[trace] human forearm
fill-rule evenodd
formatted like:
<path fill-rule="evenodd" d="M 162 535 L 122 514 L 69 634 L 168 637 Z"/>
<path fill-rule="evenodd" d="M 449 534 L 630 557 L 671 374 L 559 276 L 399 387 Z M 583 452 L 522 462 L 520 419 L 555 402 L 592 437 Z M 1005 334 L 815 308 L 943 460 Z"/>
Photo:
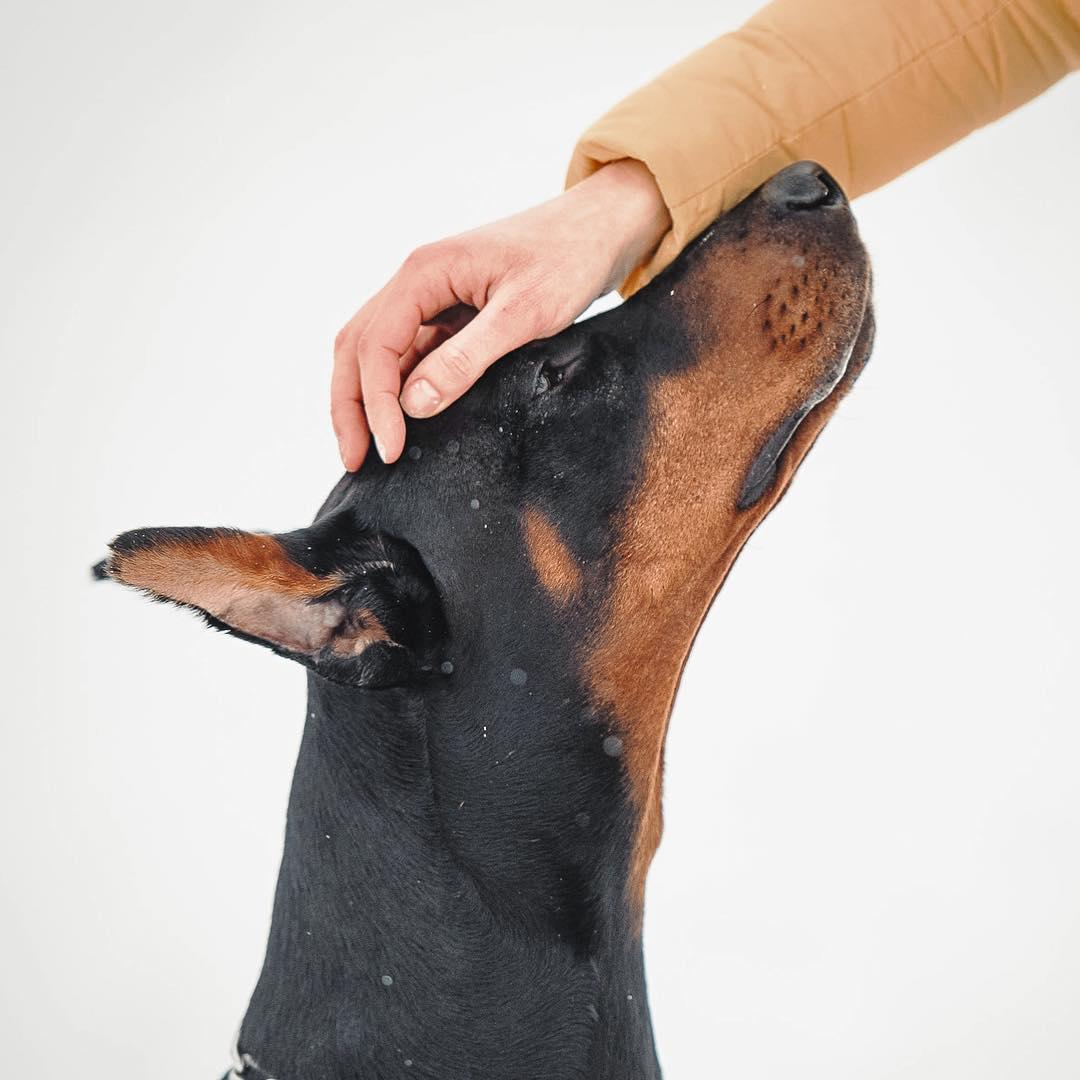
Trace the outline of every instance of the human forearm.
<path fill-rule="evenodd" d="M 852 197 L 872 190 L 965 135 L 1029 100 L 1080 64 L 1080 1 L 1066 0 L 774 0 L 737 31 L 712 41 L 618 104 L 583 133 L 566 174 L 569 187 L 609 161 L 630 157 L 645 163 L 656 180 L 673 224 L 653 254 L 622 282 L 623 294 L 634 291 L 665 266 L 700 229 L 784 165 L 804 157 L 822 162 Z"/>

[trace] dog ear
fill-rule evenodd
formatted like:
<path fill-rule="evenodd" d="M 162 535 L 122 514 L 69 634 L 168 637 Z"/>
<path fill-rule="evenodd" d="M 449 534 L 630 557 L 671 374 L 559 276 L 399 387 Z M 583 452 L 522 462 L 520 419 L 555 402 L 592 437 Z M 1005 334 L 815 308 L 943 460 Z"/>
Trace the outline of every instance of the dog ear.
<path fill-rule="evenodd" d="M 405 681 L 434 658 L 444 640 L 444 626 L 435 587 L 415 550 L 400 541 L 370 532 L 342 541 L 339 529 L 316 528 L 275 535 L 220 528 L 150 528 L 123 533 L 111 543 L 109 557 L 95 568 L 95 574 L 138 589 L 156 600 L 168 601 L 199 611 L 210 625 L 261 644 L 302 663 L 330 679 L 352 685 L 379 686 Z"/>

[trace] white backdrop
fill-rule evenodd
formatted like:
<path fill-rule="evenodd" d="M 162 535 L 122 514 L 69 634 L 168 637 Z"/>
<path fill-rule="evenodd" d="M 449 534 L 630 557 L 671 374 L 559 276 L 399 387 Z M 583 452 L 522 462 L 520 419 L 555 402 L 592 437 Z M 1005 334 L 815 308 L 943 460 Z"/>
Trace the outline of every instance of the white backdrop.
<path fill-rule="evenodd" d="M 335 330 L 414 245 L 510 212 L 557 192 L 575 135 L 617 97 L 751 12 L 754 3 L 576 2 L 400 5 L 45 1 L 6 12 L 0 32 L 3 419 L 3 707 L 0 1071 L 9 1076 L 216 1078 L 260 964 L 304 699 L 302 670 L 119 589 L 89 584 L 88 568 L 116 531 L 145 524 L 225 524 L 285 530 L 305 522 L 339 473 L 326 408 L 330 345 Z M 856 205 L 876 271 L 879 334 L 874 360 L 777 511 L 750 543 L 699 638 L 670 730 L 666 839 L 648 887 L 647 955 L 659 1049 L 669 1080 L 714 1076 L 843 1080 L 1077 1077 L 1076 1019 L 1080 1011 L 1080 701 L 1075 668 L 1079 635 L 1077 266 L 1080 81 L 1072 81 Z"/>

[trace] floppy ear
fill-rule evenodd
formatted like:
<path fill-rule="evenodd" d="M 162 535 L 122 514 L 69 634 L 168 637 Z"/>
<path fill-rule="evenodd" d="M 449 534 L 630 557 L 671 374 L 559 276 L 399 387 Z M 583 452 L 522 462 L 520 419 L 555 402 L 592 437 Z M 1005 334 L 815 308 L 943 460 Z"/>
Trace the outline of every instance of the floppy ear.
<path fill-rule="evenodd" d="M 210 625 L 267 646 L 339 682 L 372 687 L 404 681 L 437 652 L 444 638 L 441 612 L 434 587 L 417 553 L 401 541 L 369 533 L 345 542 L 316 527 L 276 536 L 222 528 L 149 528 L 123 533 L 110 544 L 110 556 L 95 568 L 95 574 L 137 588 L 157 600 L 169 601 L 199 611 Z"/>

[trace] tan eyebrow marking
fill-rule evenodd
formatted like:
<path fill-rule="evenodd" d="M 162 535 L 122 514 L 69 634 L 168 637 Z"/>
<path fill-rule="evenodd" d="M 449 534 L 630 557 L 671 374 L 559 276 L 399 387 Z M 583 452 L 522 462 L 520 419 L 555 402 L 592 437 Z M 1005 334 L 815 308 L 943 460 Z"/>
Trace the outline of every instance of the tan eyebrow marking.
<path fill-rule="evenodd" d="M 578 593 L 581 586 L 582 574 L 580 566 L 552 523 L 542 512 L 534 508 L 529 508 L 524 515 L 523 529 L 527 553 L 543 588 L 561 605 L 569 603 Z"/>

